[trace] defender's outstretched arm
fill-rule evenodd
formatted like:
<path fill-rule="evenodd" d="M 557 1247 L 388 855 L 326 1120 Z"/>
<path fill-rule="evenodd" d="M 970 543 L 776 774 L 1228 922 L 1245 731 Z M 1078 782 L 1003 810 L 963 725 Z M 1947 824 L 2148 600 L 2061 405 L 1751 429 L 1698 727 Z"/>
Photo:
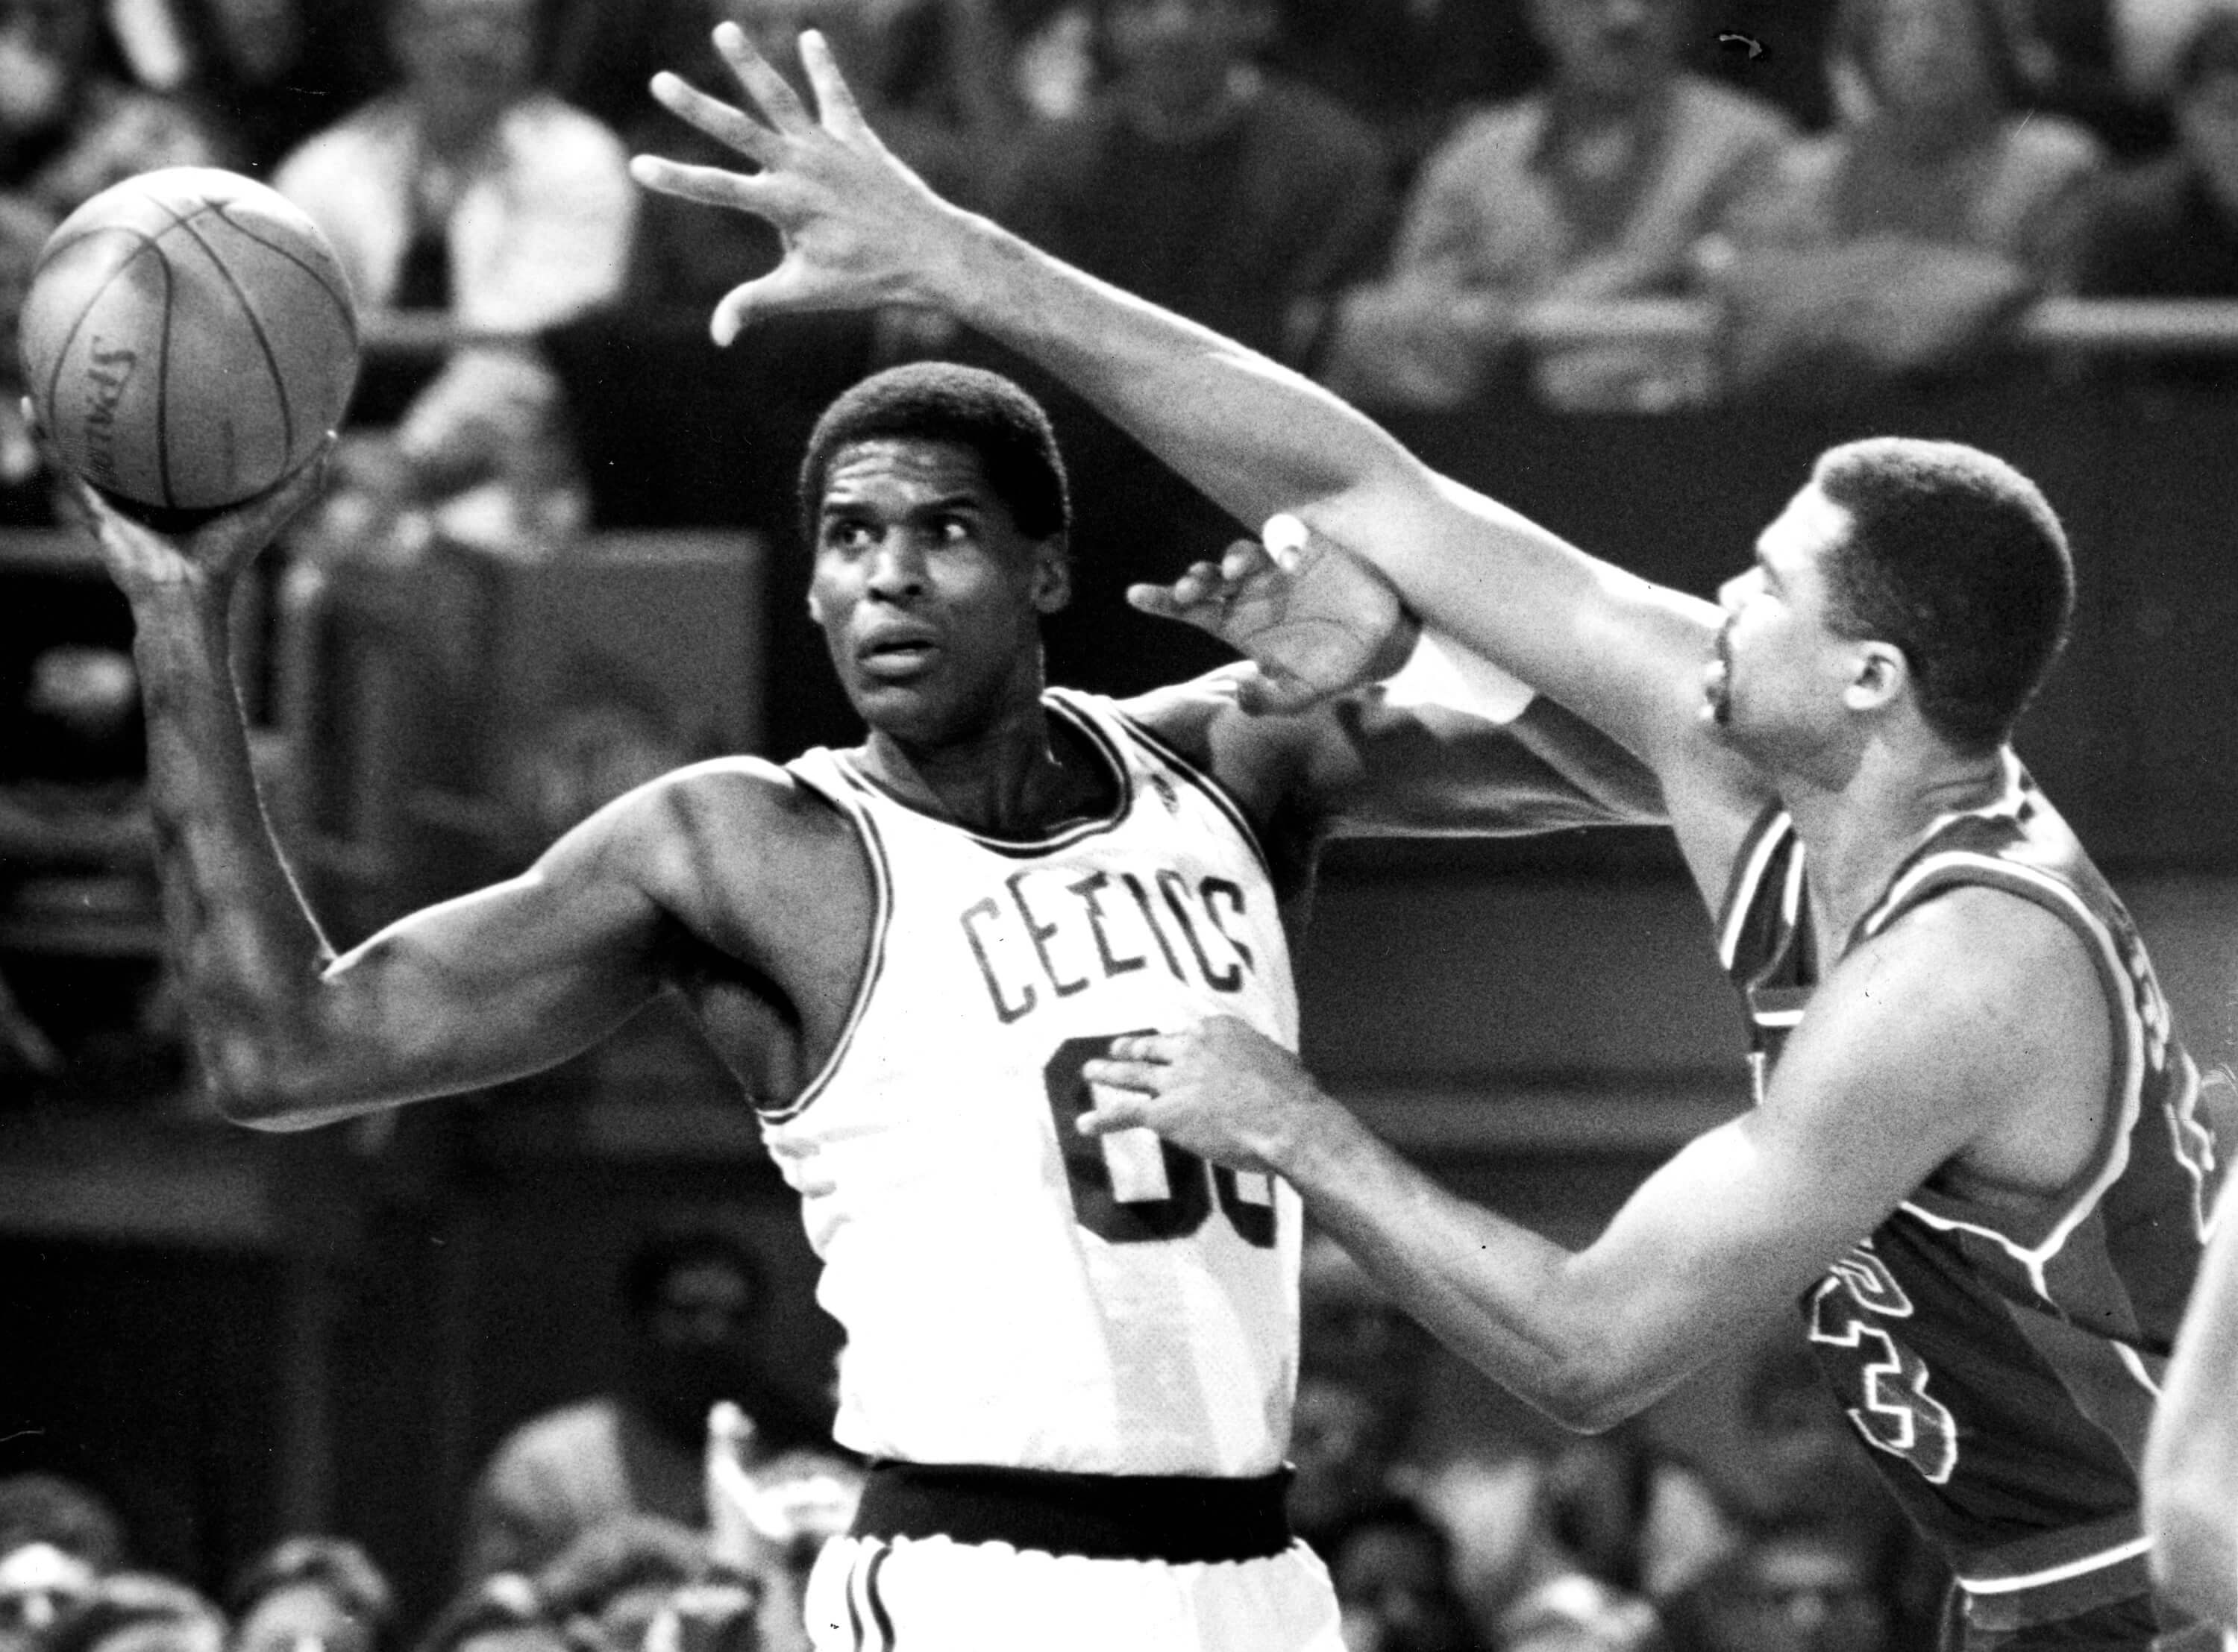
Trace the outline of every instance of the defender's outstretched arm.
<path fill-rule="evenodd" d="M 938 197 L 887 151 L 864 121 L 819 36 L 801 40 L 816 102 L 812 109 L 731 24 L 715 36 L 753 111 L 725 103 L 665 74 L 654 81 L 655 96 L 677 115 L 739 151 L 752 169 L 691 167 L 640 155 L 632 169 L 648 188 L 765 217 L 784 235 L 787 253 L 776 270 L 730 293 L 717 307 L 712 331 L 725 343 L 758 314 L 904 304 L 934 307 L 1033 357 L 1082 392 L 1176 470 L 1246 522 L 1286 510 L 1384 571 L 1422 619 L 1560 701 L 1633 750 L 1658 772 L 1700 882 L 1721 889 L 1725 863 L 1762 797 L 1743 766 L 1701 729 L 1702 680 L 1718 621 L 1716 608 L 1582 554 L 1545 529 L 1423 466 L 1367 418 L 1275 362 L 1069 267 Z"/>

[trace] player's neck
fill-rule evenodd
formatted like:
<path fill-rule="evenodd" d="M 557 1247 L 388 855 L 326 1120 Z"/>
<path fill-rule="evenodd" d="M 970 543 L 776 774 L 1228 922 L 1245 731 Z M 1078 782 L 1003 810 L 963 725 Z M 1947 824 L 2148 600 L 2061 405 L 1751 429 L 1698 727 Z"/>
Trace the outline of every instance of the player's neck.
<path fill-rule="evenodd" d="M 943 742 L 917 742 L 875 730 L 857 758 L 865 773 L 904 801 L 970 830 L 997 836 L 1032 836 L 1107 810 L 1113 800 L 1114 777 L 1090 746 L 1036 702 L 963 737 Z"/>
<path fill-rule="evenodd" d="M 1813 911 L 1824 940 L 1837 945 L 1881 898 L 1897 869 L 1936 823 L 1952 814 L 1985 807 L 2003 794 L 2006 776 L 2003 751 L 1970 756 L 1949 751 L 1899 756 L 1879 748 L 1868 751 L 1840 786 L 1782 785 L 1782 796 L 1809 856 Z"/>

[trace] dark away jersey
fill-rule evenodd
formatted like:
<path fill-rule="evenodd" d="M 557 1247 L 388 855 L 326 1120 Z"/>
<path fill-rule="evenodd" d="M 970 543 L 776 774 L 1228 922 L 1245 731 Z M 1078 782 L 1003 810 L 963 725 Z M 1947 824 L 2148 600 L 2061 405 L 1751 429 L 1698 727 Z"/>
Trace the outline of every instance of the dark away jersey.
<path fill-rule="evenodd" d="M 1983 884 L 2036 902 L 2067 922 L 2096 961 L 2113 1039 L 2107 1124 L 2094 1154 L 2063 1193 L 2029 1222 L 1922 1187 L 1805 1295 L 1802 1304 L 1813 1350 L 1897 1497 L 1976 1598 L 2050 1591 L 2086 1604 L 2145 1589 L 2137 1468 L 2158 1381 L 2195 1275 L 2220 1163 L 2196 1112 L 2197 1072 L 2171 1033 L 2168 1008 L 2128 913 L 2032 783 L 2010 758 L 2005 793 L 1990 807 L 1944 817 L 1926 833 L 1846 943 L 1857 945 L 1949 889 Z M 1786 814 L 1774 810 L 1758 824 L 1739 860 L 1719 929 L 1722 961 L 1747 1000 L 1758 1093 L 1820 975 L 1808 926 L 1804 853 Z"/>

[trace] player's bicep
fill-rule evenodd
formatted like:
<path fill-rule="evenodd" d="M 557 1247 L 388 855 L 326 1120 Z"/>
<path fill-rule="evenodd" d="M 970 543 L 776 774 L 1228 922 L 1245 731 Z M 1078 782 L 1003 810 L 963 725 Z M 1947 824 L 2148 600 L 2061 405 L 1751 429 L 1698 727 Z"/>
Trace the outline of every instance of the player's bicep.
<path fill-rule="evenodd" d="M 1918 968 L 1922 946 L 1896 948 L 1872 968 L 1840 971 L 1821 988 L 1778 1061 L 1762 1104 L 1692 1143 L 1642 1185 L 1596 1243 L 1577 1259 L 1577 1285 L 1626 1327 L 1626 1363 L 1632 1370 L 1688 1370 L 1712 1356 L 1735 1327 L 1792 1298 L 1979 1136 L 2016 1094 L 2016 1075 L 1983 1048 L 1983 1019 L 1997 1014 L 1977 981 L 1945 980 Z"/>
<path fill-rule="evenodd" d="M 364 1099 L 399 1100 L 498 1082 L 548 1066 L 590 1045 L 648 1001 L 660 988 L 655 954 L 667 917 L 646 890 L 616 822 L 595 819 L 570 834 L 519 877 L 410 915 L 343 955 L 327 971 L 321 1013 L 337 1061 L 334 1081 Z"/>

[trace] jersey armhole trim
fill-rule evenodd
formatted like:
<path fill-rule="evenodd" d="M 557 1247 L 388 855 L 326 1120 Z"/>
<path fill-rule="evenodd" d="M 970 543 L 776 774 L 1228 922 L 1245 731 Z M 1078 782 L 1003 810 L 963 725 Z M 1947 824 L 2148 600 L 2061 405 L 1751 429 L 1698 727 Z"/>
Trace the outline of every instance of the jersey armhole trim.
<path fill-rule="evenodd" d="M 892 879 L 884 843 L 874 819 L 858 797 L 842 789 L 864 784 L 836 758 L 828 764 L 838 777 L 838 788 L 818 783 L 817 778 L 798 768 L 791 768 L 796 778 L 840 809 L 854 826 L 872 875 L 875 904 L 872 931 L 861 977 L 843 1028 L 826 1060 L 795 1098 L 782 1107 L 754 1108 L 764 1125 L 784 1124 L 799 1116 L 827 1087 L 848 1054 L 884 972 L 893 911 Z"/>
<path fill-rule="evenodd" d="M 1115 708 L 1113 714 L 1133 737 L 1207 797 L 1229 822 L 1253 856 L 1262 875 L 1275 882 L 1272 862 L 1259 832 L 1238 800 L 1216 777 L 1136 717 Z"/>

